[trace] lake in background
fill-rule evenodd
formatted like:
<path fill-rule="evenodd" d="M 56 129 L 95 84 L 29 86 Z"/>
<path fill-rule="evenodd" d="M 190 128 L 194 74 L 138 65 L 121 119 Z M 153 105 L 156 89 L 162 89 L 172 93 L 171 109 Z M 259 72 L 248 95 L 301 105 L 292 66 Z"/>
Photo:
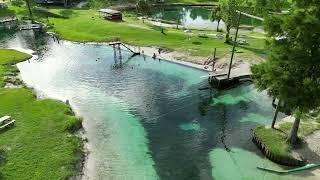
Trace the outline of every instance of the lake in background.
<path fill-rule="evenodd" d="M 212 15 L 212 8 L 198 7 L 189 7 L 178 6 L 174 7 L 163 7 L 155 8 L 152 13 L 151 17 L 155 19 L 159 19 L 167 21 L 174 23 L 178 23 L 177 22 L 187 29 L 199 29 L 216 30 L 218 23 L 216 19 Z M 244 16 L 242 16 L 241 21 L 241 26 L 251 26 L 255 28 L 251 31 L 259 32 L 263 31 L 262 23 L 261 21 Z M 219 29 L 226 31 L 225 23 L 221 20 L 219 25 Z"/>

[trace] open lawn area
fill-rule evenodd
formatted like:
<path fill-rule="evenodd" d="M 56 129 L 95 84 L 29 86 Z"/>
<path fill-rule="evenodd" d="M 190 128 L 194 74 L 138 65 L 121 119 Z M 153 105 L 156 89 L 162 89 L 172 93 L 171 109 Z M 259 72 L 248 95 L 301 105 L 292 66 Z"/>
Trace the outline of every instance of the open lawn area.
<path fill-rule="evenodd" d="M 26 87 L 10 89 L 11 88 L 3 88 L 4 84 L 3 81 L 4 75 L 8 75 L 8 68 L 17 62 L 26 60 L 32 56 L 13 50 L 0 49 L 0 77 L 1 81 L 0 96 L 0 116 L 9 115 L 17 121 L 13 127 L 0 131 L 0 179 L 65 179 L 73 175 L 75 171 L 75 164 L 79 161 L 82 149 L 81 140 L 72 133 L 81 127 L 81 121 L 73 115 L 70 107 L 61 102 L 47 99 L 43 100 L 37 100 L 32 90 Z"/>
<path fill-rule="evenodd" d="M 199 34 L 205 33 L 208 34 L 216 34 L 219 32 L 211 31 L 205 31 L 193 30 L 192 33 L 185 33 L 184 30 L 172 28 L 165 28 L 165 34 L 161 34 L 161 27 L 160 27 L 145 23 L 138 19 L 136 14 L 132 12 L 124 12 L 124 21 L 118 22 L 108 21 L 99 16 L 98 10 L 55 9 L 50 9 L 50 14 L 44 14 L 40 12 L 35 12 L 35 18 L 51 25 L 48 31 L 53 31 L 60 35 L 64 39 L 79 42 L 103 42 L 112 41 L 118 39 L 125 43 L 138 46 L 160 47 L 168 50 L 177 51 L 196 56 L 206 56 L 213 55 L 214 48 L 217 48 L 217 55 L 221 57 L 230 52 L 232 46 L 228 44 L 224 43 L 224 39 L 219 39 L 211 36 L 208 38 L 199 37 Z M 249 45 L 238 47 L 239 50 L 251 56 L 255 56 L 254 52 L 261 51 L 265 51 L 265 39 L 261 38 L 249 38 L 248 41 Z M 8 10 L 10 12 L 14 11 L 18 17 L 27 17 L 27 11 L 25 7 L 10 6 Z M 49 16 L 48 20 L 43 17 Z M 63 18 L 62 16 L 65 16 L 69 18 Z"/>
<path fill-rule="evenodd" d="M 131 14 L 125 15 L 124 21 L 120 22 L 115 22 L 107 21 L 101 18 L 96 10 L 73 10 L 71 17 L 66 19 L 62 18 L 49 18 L 49 22 L 53 24 L 52 29 L 65 39 L 80 42 L 87 42 L 94 41 L 98 42 L 111 41 L 115 39 L 119 39 L 124 42 L 129 44 L 141 46 L 152 46 L 161 47 L 165 49 L 173 50 L 195 55 L 205 56 L 212 55 L 214 48 L 218 48 L 218 52 L 222 54 L 228 53 L 231 49 L 231 45 L 225 44 L 224 39 L 212 38 L 214 37 L 204 38 L 198 37 L 198 31 L 194 31 L 193 35 L 187 34 L 182 30 L 178 30 L 171 28 L 167 28 L 164 35 L 160 32 L 160 28 L 146 23 L 143 23 Z M 255 49 L 264 49 L 264 39 L 251 39 L 247 42 L 254 44 Z M 252 53 L 252 49 L 240 49 L 245 52 Z M 56 13 L 60 13 L 61 9 L 53 9 L 52 12 Z"/>

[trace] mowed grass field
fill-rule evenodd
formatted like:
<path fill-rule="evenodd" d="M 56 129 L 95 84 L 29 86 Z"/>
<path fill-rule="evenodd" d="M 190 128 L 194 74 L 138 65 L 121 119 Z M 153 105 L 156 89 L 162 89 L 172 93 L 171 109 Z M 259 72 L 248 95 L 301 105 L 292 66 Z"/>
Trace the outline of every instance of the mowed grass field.
<path fill-rule="evenodd" d="M 52 30 L 59 34 L 62 38 L 73 41 L 82 42 L 104 42 L 118 39 L 128 44 L 140 46 L 149 46 L 160 47 L 164 49 L 177 51 L 196 56 L 208 56 L 213 54 L 214 48 L 218 48 L 218 55 L 224 56 L 223 55 L 230 52 L 232 46 L 224 42 L 224 39 L 220 39 L 212 37 L 206 38 L 197 36 L 202 33 L 218 33 L 213 31 L 211 32 L 207 31 L 203 32 L 194 30 L 192 34 L 186 33 L 182 30 L 178 30 L 173 28 L 165 28 L 165 34 L 160 33 L 162 27 L 157 27 L 147 23 L 143 23 L 134 16 L 127 14 L 124 15 L 124 20 L 120 22 L 115 22 L 104 20 L 96 10 L 73 10 L 72 15 L 68 18 L 49 18 L 49 21 L 52 25 Z M 249 44 L 256 50 L 265 49 L 265 39 L 255 39 L 253 38 L 248 40 Z M 241 51 L 250 53 L 254 52 L 251 49 L 239 47 Z M 52 9 L 51 12 L 58 14 L 63 10 L 60 9 Z"/>
<path fill-rule="evenodd" d="M 41 100 L 37 100 L 31 89 L 26 87 L 10 89 L 11 88 L 4 88 L 3 78 L 8 72 L 8 68 L 17 62 L 26 60 L 32 56 L 14 50 L 0 49 L 0 77 L 1 81 L 0 96 L 0 116 L 9 115 L 17 121 L 13 127 L 0 131 L 0 179 L 65 179 L 71 176 L 75 173 L 75 165 L 80 159 L 82 151 L 82 141 L 72 133 L 81 128 L 81 120 L 73 115 L 70 107 L 61 102 L 47 99 Z"/>

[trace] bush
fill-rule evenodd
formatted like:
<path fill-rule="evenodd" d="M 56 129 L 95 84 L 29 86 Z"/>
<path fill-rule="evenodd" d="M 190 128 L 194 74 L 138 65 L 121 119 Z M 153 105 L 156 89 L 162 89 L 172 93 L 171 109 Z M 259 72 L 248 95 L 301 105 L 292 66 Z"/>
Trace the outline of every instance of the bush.
<path fill-rule="evenodd" d="M 82 118 L 80 118 L 73 116 L 69 116 L 67 119 L 66 126 L 65 124 L 65 129 L 71 133 L 73 133 L 77 131 L 82 128 Z"/>

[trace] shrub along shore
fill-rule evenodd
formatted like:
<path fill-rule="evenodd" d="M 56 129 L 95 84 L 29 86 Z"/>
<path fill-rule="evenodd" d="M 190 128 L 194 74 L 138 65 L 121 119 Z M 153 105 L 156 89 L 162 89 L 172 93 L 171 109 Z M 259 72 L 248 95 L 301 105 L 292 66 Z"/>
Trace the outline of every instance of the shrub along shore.
<path fill-rule="evenodd" d="M 15 125 L 0 132 L 0 179 L 65 179 L 75 175 L 75 170 L 77 163 L 79 163 L 83 154 L 82 148 L 83 148 L 82 140 L 74 134 L 82 127 L 81 119 L 77 118 L 69 106 L 59 101 L 48 99 L 37 99 L 35 95 L 31 89 L 22 84 L 22 87 L 4 88 L 6 84 L 11 83 L 4 81 L 5 77 L 17 75 L 18 71 L 15 64 L 31 58 L 31 55 L 8 49 L 0 49 L 0 116 L 9 115 L 16 120 Z"/>

